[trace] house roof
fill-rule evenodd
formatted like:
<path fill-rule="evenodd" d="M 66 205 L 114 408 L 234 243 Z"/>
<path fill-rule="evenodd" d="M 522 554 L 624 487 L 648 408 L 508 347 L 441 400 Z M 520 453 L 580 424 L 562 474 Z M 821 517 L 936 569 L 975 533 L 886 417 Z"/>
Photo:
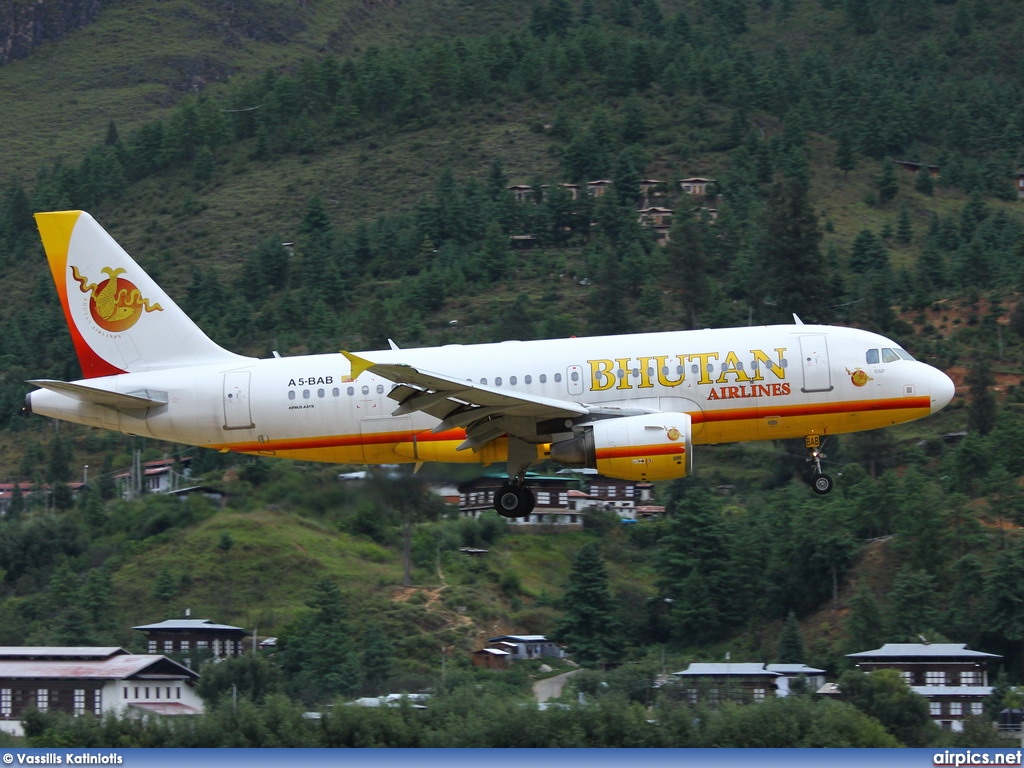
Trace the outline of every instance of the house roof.
<path fill-rule="evenodd" d="M 769 664 L 765 666 L 767 670 L 786 675 L 799 674 L 824 674 L 825 670 L 810 667 L 805 664 Z"/>
<path fill-rule="evenodd" d="M 116 655 L 127 655 L 128 651 L 116 646 L 101 647 L 85 646 L 0 646 L 0 660 L 72 660 L 103 659 Z"/>
<path fill-rule="evenodd" d="M 699 663 L 695 662 L 690 664 L 687 670 L 672 673 L 677 676 L 765 676 L 780 677 L 779 673 L 767 670 L 763 663 L 733 663 L 729 662 Z"/>
<path fill-rule="evenodd" d="M 132 629 L 143 631 L 207 631 L 211 630 L 224 631 L 234 631 L 246 633 L 244 629 L 229 625 L 217 624 L 208 619 L 196 619 L 187 618 L 183 619 L 170 619 L 152 624 L 136 626 Z"/>
<path fill-rule="evenodd" d="M 474 654 L 485 654 L 497 656 L 508 656 L 513 655 L 508 651 L 503 650 L 495 648 L 484 648 L 471 652 Z"/>
<path fill-rule="evenodd" d="M 138 678 L 143 679 L 197 679 L 199 674 L 164 656 L 149 654 L 122 654 L 103 659 L 61 660 L 30 659 L 18 660 L 0 660 L 0 679 L 96 679 L 101 680 Z"/>
<path fill-rule="evenodd" d="M 496 642 L 505 641 L 513 643 L 534 642 L 546 642 L 547 640 L 546 635 L 505 635 L 497 637 L 491 638 L 487 641 L 492 643 Z"/>
<path fill-rule="evenodd" d="M 933 644 L 891 643 L 884 645 L 880 648 L 868 651 L 846 654 L 849 658 L 870 660 L 875 659 L 905 659 L 926 657 L 930 658 L 961 659 L 969 659 L 973 660 L 1002 658 L 1002 656 L 978 651 L 968 650 L 965 644 L 948 643 L 944 644 Z"/>

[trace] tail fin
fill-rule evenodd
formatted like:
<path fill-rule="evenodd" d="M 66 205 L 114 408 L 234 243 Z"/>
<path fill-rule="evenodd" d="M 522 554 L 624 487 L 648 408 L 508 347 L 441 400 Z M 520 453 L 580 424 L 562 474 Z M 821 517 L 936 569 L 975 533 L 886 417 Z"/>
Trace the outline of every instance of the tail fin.
<path fill-rule="evenodd" d="M 224 349 L 209 339 L 89 214 L 81 211 L 36 213 L 36 221 L 83 373 L 86 378 L 221 362 L 234 363 L 249 360 Z"/>

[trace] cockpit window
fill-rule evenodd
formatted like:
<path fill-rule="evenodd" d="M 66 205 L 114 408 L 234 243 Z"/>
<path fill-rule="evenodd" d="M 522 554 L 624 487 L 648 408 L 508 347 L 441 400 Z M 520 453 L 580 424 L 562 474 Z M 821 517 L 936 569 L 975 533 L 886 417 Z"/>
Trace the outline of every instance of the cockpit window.
<path fill-rule="evenodd" d="M 881 350 L 882 354 L 882 363 L 890 363 L 898 361 L 900 358 L 898 354 L 893 350 L 888 348 L 884 348 Z"/>
<path fill-rule="evenodd" d="M 869 349 L 866 354 L 866 360 L 867 364 L 878 364 L 879 360 L 879 349 Z"/>
<path fill-rule="evenodd" d="M 915 361 L 915 358 L 911 355 L 905 350 L 901 348 L 897 348 L 896 351 L 900 358 L 906 360 L 911 361 Z"/>

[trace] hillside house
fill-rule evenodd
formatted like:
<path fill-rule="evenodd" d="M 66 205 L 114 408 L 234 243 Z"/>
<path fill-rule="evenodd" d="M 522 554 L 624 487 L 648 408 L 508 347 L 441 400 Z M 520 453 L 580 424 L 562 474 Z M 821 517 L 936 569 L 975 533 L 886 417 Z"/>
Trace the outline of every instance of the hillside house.
<path fill-rule="evenodd" d="M 612 180 L 606 179 L 588 181 L 587 186 L 588 193 L 595 198 L 603 197 L 604 195 L 613 184 Z"/>
<path fill-rule="evenodd" d="M 116 474 L 114 478 L 123 497 L 127 499 L 136 496 L 143 488 L 150 493 L 170 493 L 186 487 L 189 483 L 191 458 L 187 457 L 178 458 L 167 457 L 159 459 L 142 462 L 128 471 Z"/>
<path fill-rule="evenodd" d="M 197 652 L 197 656 L 205 656 L 208 652 L 212 658 L 222 658 L 240 655 L 243 651 L 243 640 L 248 634 L 245 630 L 239 627 L 217 624 L 208 619 L 181 618 L 167 620 L 152 624 L 136 626 L 133 629 L 143 632 L 146 638 L 148 654 L 186 653 Z"/>
<path fill-rule="evenodd" d="M 471 652 L 471 661 L 473 666 L 484 669 L 496 669 L 503 670 L 509 668 L 509 661 L 511 654 L 509 651 L 498 648 L 492 648 L 488 647 Z"/>
<path fill-rule="evenodd" d="M 163 656 L 131 654 L 119 647 L 9 647 L 0 647 L 0 730 L 18 736 L 23 735 L 21 716 L 28 709 L 63 712 L 74 716 L 91 715 L 99 717 L 109 712 L 121 716 L 168 716 L 202 714 L 204 705 L 194 689 L 199 674 Z"/>
<path fill-rule="evenodd" d="M 527 480 L 535 494 L 537 504 L 529 517 L 507 519 L 508 524 L 515 526 L 552 527 L 562 530 L 581 530 L 583 526 L 583 513 L 572 508 L 569 502 L 569 491 L 579 487 L 578 479 L 567 476 L 544 476 L 528 474 Z M 478 477 L 460 484 L 458 488 L 460 496 L 460 516 L 475 519 L 485 512 L 492 511 L 495 496 L 508 479 L 503 473 Z"/>
<path fill-rule="evenodd" d="M 557 658 L 564 658 L 566 654 L 562 648 L 542 635 L 506 635 L 488 639 L 487 647 L 507 652 L 509 660 L 526 660 L 546 657 Z"/>
<path fill-rule="evenodd" d="M 1018 170 L 1015 174 L 1015 186 L 1018 199 L 1024 199 L 1024 170 Z"/>
<path fill-rule="evenodd" d="M 646 228 L 654 231 L 656 244 L 665 245 L 670 241 L 670 232 L 674 213 L 674 209 L 653 206 L 638 210 L 638 222 Z"/>
<path fill-rule="evenodd" d="M 779 672 L 767 670 L 763 663 L 703 663 L 693 662 L 686 670 L 673 673 L 686 695 L 688 701 L 692 704 L 700 702 L 712 705 L 728 701 L 744 703 L 763 701 L 770 696 L 777 696 L 777 682 L 783 675 Z"/>
<path fill-rule="evenodd" d="M 704 177 L 693 177 L 679 180 L 680 189 L 684 194 L 705 196 L 709 194 L 708 188 L 717 183 L 717 180 Z"/>
<path fill-rule="evenodd" d="M 11 483 L 0 483 L 0 516 L 6 516 L 10 511 L 13 501 L 17 495 L 21 496 L 26 508 L 30 506 L 40 506 L 49 507 L 53 488 L 47 484 L 39 485 L 26 481 L 20 481 Z M 66 484 L 75 497 L 85 487 L 85 483 L 74 482 Z"/>
<path fill-rule="evenodd" d="M 560 530 L 573 530 L 581 528 L 587 512 L 595 509 L 615 511 L 621 519 L 634 521 L 654 516 L 664 511 L 664 507 L 652 504 L 653 486 L 649 483 L 602 477 L 593 470 L 572 470 L 559 473 L 553 476 L 527 475 L 527 482 L 535 490 L 536 506 L 529 518 L 509 519 L 509 525 L 526 526 L 553 526 Z M 492 510 L 495 495 L 506 481 L 506 475 L 493 474 L 475 478 L 458 485 L 460 514 L 464 517 L 477 518 L 482 513 Z M 582 490 L 581 485 L 587 485 L 587 490 Z"/>
<path fill-rule="evenodd" d="M 855 661 L 857 668 L 867 673 L 881 669 L 896 669 L 914 692 L 928 699 L 931 717 L 944 729 L 958 732 L 962 730 L 964 718 L 983 714 L 985 700 L 992 692 L 988 677 L 988 663 L 1002 656 L 967 649 L 965 644 L 941 643 L 920 643 L 916 644 L 886 644 L 877 649 L 846 655 Z"/>

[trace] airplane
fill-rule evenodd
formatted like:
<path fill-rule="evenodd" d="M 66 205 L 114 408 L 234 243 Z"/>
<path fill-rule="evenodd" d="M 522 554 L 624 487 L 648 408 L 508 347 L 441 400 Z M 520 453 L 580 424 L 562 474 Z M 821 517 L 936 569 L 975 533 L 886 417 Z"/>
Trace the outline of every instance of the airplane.
<path fill-rule="evenodd" d="M 505 517 L 528 517 L 536 501 L 526 479 L 528 467 L 544 460 L 633 481 L 657 481 L 684 477 L 692 472 L 694 445 L 804 437 L 815 493 L 828 494 L 834 482 L 821 468 L 823 438 L 838 434 L 887 427 L 936 413 L 954 397 L 954 384 L 945 373 L 913 358 L 901 346 L 881 335 L 847 327 L 795 324 L 401 349 L 390 341 L 390 349 L 261 359 L 234 354 L 212 341 L 89 214 L 80 210 L 36 213 L 36 221 L 82 371 L 81 381 L 31 380 L 38 389 L 26 395 L 25 412 L 134 435 L 243 454 L 361 465 L 435 462 L 506 463 L 508 478 L 495 496 L 494 508 Z"/>

